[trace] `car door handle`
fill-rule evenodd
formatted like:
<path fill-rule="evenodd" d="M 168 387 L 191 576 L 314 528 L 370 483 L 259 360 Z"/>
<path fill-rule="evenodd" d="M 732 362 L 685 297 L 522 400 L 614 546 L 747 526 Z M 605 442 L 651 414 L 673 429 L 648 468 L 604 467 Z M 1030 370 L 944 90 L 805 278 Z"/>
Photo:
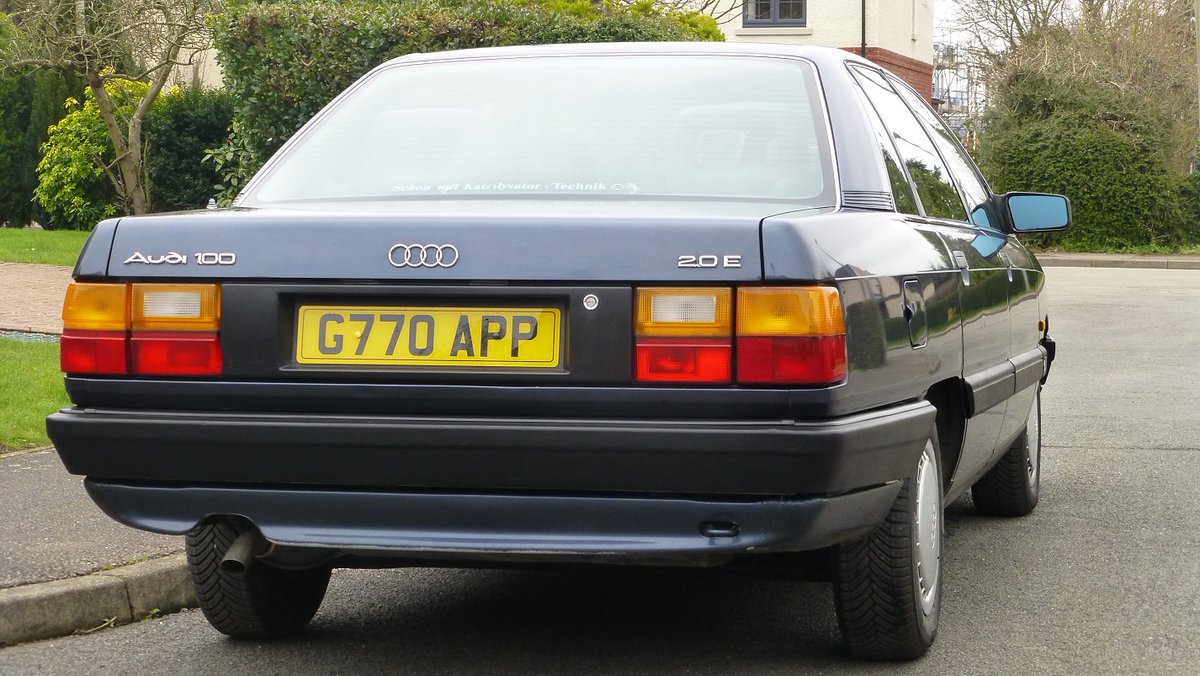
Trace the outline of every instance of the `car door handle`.
<path fill-rule="evenodd" d="M 966 254 L 961 251 L 956 250 L 952 252 L 952 256 L 961 273 L 964 286 L 970 286 L 970 278 L 969 263 Z"/>
<path fill-rule="evenodd" d="M 1005 263 L 1007 270 L 1007 276 L 1010 283 L 1013 281 L 1013 264 L 1011 259 L 1007 253 L 1001 250 L 998 255 L 1001 261 Z"/>

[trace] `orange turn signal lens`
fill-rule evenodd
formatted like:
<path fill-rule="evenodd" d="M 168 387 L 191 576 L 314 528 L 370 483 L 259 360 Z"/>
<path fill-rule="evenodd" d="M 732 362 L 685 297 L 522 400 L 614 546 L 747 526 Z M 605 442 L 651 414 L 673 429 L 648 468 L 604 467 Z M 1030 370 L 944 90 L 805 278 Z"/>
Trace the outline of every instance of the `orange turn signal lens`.
<path fill-rule="evenodd" d="M 843 314 L 839 292 L 833 287 L 814 286 L 810 287 L 743 287 L 738 289 L 737 309 L 737 335 L 742 336 L 835 336 L 845 334 Z"/>
<path fill-rule="evenodd" d="M 73 329 L 95 331 L 124 331 L 128 329 L 128 286 L 123 284 L 83 283 L 71 283 L 68 288 L 64 302 L 62 316 L 65 329 Z"/>
<path fill-rule="evenodd" d="M 132 289 L 132 328 L 136 331 L 152 330 L 161 331 L 192 331 L 215 332 L 220 328 L 220 286 L 209 284 L 133 284 Z"/>
<path fill-rule="evenodd" d="M 635 332 L 638 337 L 661 336 L 683 336 L 700 337 L 729 336 L 731 332 L 731 290 L 726 288 L 662 287 L 658 288 L 642 288 L 637 290 L 637 310 Z"/>

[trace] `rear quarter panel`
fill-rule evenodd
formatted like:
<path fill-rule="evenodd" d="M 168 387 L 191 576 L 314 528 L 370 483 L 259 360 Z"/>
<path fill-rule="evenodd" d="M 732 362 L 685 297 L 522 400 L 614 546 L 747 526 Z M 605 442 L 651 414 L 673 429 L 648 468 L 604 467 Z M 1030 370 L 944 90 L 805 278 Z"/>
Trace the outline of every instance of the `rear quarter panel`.
<path fill-rule="evenodd" d="M 957 273 L 943 243 L 934 231 L 899 214 L 863 211 L 844 211 L 833 214 L 799 218 L 785 215 L 765 220 L 763 226 L 764 276 L 767 283 L 834 283 L 842 294 L 846 320 L 849 370 L 847 381 L 836 390 L 831 413 L 846 413 L 919 398 L 936 382 L 962 375 L 962 344 Z M 911 344 L 904 306 L 904 281 L 915 281 L 924 300 L 927 322 L 927 343 L 918 347 Z"/>

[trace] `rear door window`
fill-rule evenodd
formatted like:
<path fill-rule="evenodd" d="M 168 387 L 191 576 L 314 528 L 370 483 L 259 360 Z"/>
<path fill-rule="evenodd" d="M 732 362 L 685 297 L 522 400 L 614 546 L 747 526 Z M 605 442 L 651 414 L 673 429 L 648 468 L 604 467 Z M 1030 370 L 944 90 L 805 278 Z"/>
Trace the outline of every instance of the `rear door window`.
<path fill-rule="evenodd" d="M 889 78 L 896 90 L 909 105 L 926 128 L 948 166 L 951 175 L 958 186 L 970 210 L 970 220 L 976 225 L 991 227 L 986 208 L 991 192 L 984 180 L 979 174 L 972 159 L 958 141 L 954 134 L 917 94 L 905 85 Z"/>
<path fill-rule="evenodd" d="M 878 114 L 860 86 L 856 88 L 869 121 L 875 133 L 892 191 L 895 207 L 900 213 L 921 215 L 908 177 L 903 168 L 892 139 Z"/>
<path fill-rule="evenodd" d="M 921 124 L 905 102 L 878 72 L 864 67 L 852 66 L 851 70 L 891 134 L 901 158 L 927 216 L 967 222 L 967 212 L 947 166 Z"/>

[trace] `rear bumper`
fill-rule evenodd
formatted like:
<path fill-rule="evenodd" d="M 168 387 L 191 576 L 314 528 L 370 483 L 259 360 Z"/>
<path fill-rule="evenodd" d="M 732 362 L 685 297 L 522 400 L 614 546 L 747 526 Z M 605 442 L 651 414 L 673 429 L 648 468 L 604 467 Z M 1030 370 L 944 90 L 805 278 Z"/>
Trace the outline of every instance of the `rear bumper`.
<path fill-rule="evenodd" d="M 734 422 L 425 417 L 132 411 L 105 409 L 65 409 L 47 418 L 47 430 L 69 472 L 98 479 L 197 484 L 306 484 L 320 486 L 448 490 L 468 492 L 530 491 L 728 495 L 830 495 L 883 484 L 908 475 L 933 428 L 935 409 L 924 401 L 894 407 L 820 422 Z"/>
<path fill-rule="evenodd" d="M 443 553 L 445 558 L 467 560 L 507 554 L 653 556 L 654 552 L 676 558 L 737 551 L 802 551 L 853 538 L 882 521 L 902 479 L 910 473 L 934 427 L 935 409 L 925 401 L 819 422 L 733 422 L 432 417 L 135 411 L 106 409 L 65 409 L 47 418 L 48 432 L 69 471 L 88 476 L 92 497 L 115 519 L 140 528 L 171 533 L 185 532 L 212 515 L 240 514 L 254 522 L 269 540 L 284 544 Z M 736 524 L 736 536 L 707 537 L 705 523 Z"/>
<path fill-rule="evenodd" d="M 289 489 L 150 486 L 87 480 L 86 487 L 93 500 L 112 517 L 134 527 L 169 534 L 183 534 L 209 515 L 238 515 L 251 520 L 267 540 L 278 545 L 330 549 L 361 556 L 398 556 L 406 560 L 438 562 L 593 562 L 700 566 L 721 564 L 741 554 L 807 551 L 863 536 L 884 519 L 901 486 L 899 482 L 829 498 L 734 501 L 635 497 L 584 497 L 418 493 Z"/>

